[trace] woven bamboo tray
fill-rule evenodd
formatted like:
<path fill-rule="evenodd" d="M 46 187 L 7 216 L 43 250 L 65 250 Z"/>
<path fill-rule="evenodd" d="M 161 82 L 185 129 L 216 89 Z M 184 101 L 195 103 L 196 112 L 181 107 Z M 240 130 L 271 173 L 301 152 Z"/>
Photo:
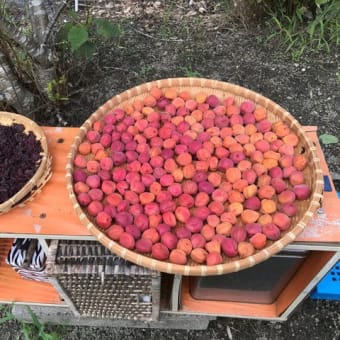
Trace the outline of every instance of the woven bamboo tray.
<path fill-rule="evenodd" d="M 42 149 L 41 159 L 40 164 L 34 175 L 18 192 L 5 202 L 0 205 L 0 215 L 5 213 L 18 206 L 22 207 L 29 201 L 31 201 L 41 190 L 50 178 L 52 174 L 51 171 L 51 167 L 52 159 L 48 151 L 48 147 L 46 137 L 43 131 L 36 123 L 25 116 L 8 112 L 0 112 L 0 124 L 3 125 L 9 126 L 16 123 L 21 124 L 25 127 L 25 132 L 32 131 L 36 137 L 36 139 L 40 141 Z"/>
<path fill-rule="evenodd" d="M 84 123 L 80 128 L 79 132 L 74 141 L 67 159 L 66 172 L 67 189 L 76 211 L 81 221 L 100 242 L 114 253 L 130 261 L 152 269 L 175 274 L 195 276 L 218 275 L 241 270 L 252 266 L 265 260 L 282 250 L 285 246 L 294 241 L 298 234 L 302 232 L 319 207 L 322 198 L 323 184 L 323 175 L 314 144 L 310 141 L 297 120 L 287 111 L 271 100 L 257 93 L 247 89 L 230 83 L 200 78 L 171 78 L 142 84 L 113 97 L 95 111 Z M 132 103 L 136 100 L 143 99 L 149 92 L 152 87 L 167 88 L 171 87 L 181 91 L 188 91 L 193 95 L 202 91 L 208 94 L 213 94 L 222 99 L 232 95 L 238 105 L 244 100 L 251 100 L 258 106 L 264 107 L 267 111 L 267 119 L 273 122 L 283 120 L 299 138 L 299 143 L 295 149 L 297 153 L 307 156 L 309 166 L 304 170 L 306 182 L 311 189 L 311 195 L 309 199 L 298 203 L 298 213 L 292 220 L 292 224 L 290 228 L 281 234 L 281 238 L 276 241 L 269 242 L 267 247 L 246 258 L 224 258 L 224 263 L 213 266 L 199 265 L 190 262 L 186 265 L 178 265 L 156 260 L 129 250 L 108 238 L 93 222 L 84 212 L 78 203 L 74 194 L 72 182 L 73 162 L 78 146 L 82 141 L 94 122 L 100 119 L 115 108 L 122 107 L 127 103 Z"/>
<path fill-rule="evenodd" d="M 135 265 L 123 259 L 113 255 L 109 250 L 99 243 L 94 241 L 59 240 L 53 240 L 49 247 L 46 264 L 46 271 L 51 282 L 70 307 L 76 317 L 84 317 L 127 320 L 138 320 L 153 321 L 158 319 L 159 313 L 161 276 L 159 272 Z"/>

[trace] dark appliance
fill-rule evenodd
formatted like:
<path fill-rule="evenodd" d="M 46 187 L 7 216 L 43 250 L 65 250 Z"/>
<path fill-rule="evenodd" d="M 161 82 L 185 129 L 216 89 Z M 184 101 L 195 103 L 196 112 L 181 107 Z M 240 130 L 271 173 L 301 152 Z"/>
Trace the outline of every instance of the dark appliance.
<path fill-rule="evenodd" d="M 216 276 L 196 277 L 190 277 L 190 292 L 193 298 L 200 300 L 232 301 L 253 303 L 270 304 L 274 302 L 278 296 L 288 283 L 300 266 L 309 252 L 303 251 L 283 251 L 252 267 L 236 272 Z"/>

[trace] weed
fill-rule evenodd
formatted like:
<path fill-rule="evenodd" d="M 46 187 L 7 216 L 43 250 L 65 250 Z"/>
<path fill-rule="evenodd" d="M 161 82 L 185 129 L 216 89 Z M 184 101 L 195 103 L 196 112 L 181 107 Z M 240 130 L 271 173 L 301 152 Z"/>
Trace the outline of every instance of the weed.
<path fill-rule="evenodd" d="M 162 20 L 159 31 L 159 37 L 166 40 L 170 39 L 173 34 L 172 35 L 171 20 L 171 16 L 173 12 L 173 7 L 174 5 L 172 1 L 171 1 L 167 10 L 166 11 L 165 15 L 162 18 Z"/>
<path fill-rule="evenodd" d="M 15 317 L 8 308 L 7 306 L 1 306 L 0 304 L 0 312 L 3 316 L 0 317 L 0 325 L 10 321 L 15 320 Z"/>
<path fill-rule="evenodd" d="M 202 77 L 202 76 L 198 71 L 194 71 L 189 68 L 185 67 L 183 68 L 184 76 L 187 77 Z"/>
<path fill-rule="evenodd" d="M 0 13 L 1 17 L 6 18 L 7 21 L 10 17 L 9 13 L 8 12 L 8 5 L 6 1 L 7 0 L 0 0 Z"/>
<path fill-rule="evenodd" d="M 140 69 L 138 73 L 138 75 L 142 78 L 148 77 L 146 76 L 151 73 L 152 73 L 154 69 L 153 66 L 149 65 L 143 65 Z"/>
<path fill-rule="evenodd" d="M 337 82 L 340 82 L 340 72 L 336 72 L 335 77 L 335 78 Z"/>
<path fill-rule="evenodd" d="M 87 15 L 85 19 L 78 17 L 74 12 L 70 11 L 69 14 L 69 21 L 62 26 L 57 35 L 58 44 L 67 50 L 71 50 L 74 56 L 87 59 L 91 59 L 96 49 L 101 43 L 109 40 L 115 37 L 120 38 L 124 33 L 121 26 L 119 24 L 115 24 L 106 19 L 99 18 L 94 20 L 91 16 Z"/>
<path fill-rule="evenodd" d="M 17 321 L 21 326 L 21 331 L 23 336 L 25 340 L 39 339 L 44 340 L 57 340 L 61 339 L 61 336 L 55 332 L 50 332 L 50 333 L 45 330 L 45 326 L 39 321 L 37 317 L 31 309 L 27 305 L 27 310 L 31 318 L 32 323 L 26 323 L 22 321 L 16 319 L 11 310 L 8 306 L 0 306 L 0 312 L 2 316 L 0 318 L 0 325 L 12 321 Z"/>
<path fill-rule="evenodd" d="M 279 38 L 286 51 L 290 53 L 293 59 L 299 59 L 307 49 L 313 49 L 317 51 L 323 51 L 330 52 L 331 46 L 337 46 L 340 42 L 340 2 L 337 0 L 318 0 L 305 2 L 301 0 L 296 2 L 288 1 L 281 3 L 275 7 L 266 7 L 270 17 L 269 26 L 274 29 L 274 32 L 268 36 L 268 40 Z"/>
<path fill-rule="evenodd" d="M 70 99 L 62 94 L 66 92 L 67 86 L 67 81 L 65 76 L 61 76 L 60 78 L 56 79 L 54 79 L 48 83 L 47 93 L 48 97 L 51 101 L 56 103 L 69 101 L 68 100 Z"/>
<path fill-rule="evenodd" d="M 32 324 L 22 323 L 23 327 L 23 333 L 25 337 L 25 340 L 30 340 L 36 338 L 44 340 L 57 340 L 61 339 L 60 335 L 55 332 L 47 333 L 43 324 L 39 321 L 37 317 L 29 307 L 27 307 L 28 313 L 29 313 L 32 320 Z"/>

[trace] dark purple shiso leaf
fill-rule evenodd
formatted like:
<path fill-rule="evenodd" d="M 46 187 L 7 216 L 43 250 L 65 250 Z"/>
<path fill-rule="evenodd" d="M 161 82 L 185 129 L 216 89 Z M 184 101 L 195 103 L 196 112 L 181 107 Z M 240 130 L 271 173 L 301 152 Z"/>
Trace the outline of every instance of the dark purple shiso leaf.
<path fill-rule="evenodd" d="M 24 133 L 25 127 L 21 124 L 14 124 L 9 126 L 0 125 L 0 204 L 6 201 L 15 194 L 32 178 L 39 166 L 41 161 L 41 153 L 43 152 L 41 144 L 33 133 L 34 132 Z"/>

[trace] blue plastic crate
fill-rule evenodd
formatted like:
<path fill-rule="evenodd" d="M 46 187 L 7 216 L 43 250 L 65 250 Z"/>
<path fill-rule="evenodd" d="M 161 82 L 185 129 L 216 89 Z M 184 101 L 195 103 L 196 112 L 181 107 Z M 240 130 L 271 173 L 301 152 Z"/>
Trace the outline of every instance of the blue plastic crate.
<path fill-rule="evenodd" d="M 319 283 L 314 290 L 311 295 L 311 298 L 316 299 L 336 300 L 340 300 L 340 260 L 325 276 Z"/>

